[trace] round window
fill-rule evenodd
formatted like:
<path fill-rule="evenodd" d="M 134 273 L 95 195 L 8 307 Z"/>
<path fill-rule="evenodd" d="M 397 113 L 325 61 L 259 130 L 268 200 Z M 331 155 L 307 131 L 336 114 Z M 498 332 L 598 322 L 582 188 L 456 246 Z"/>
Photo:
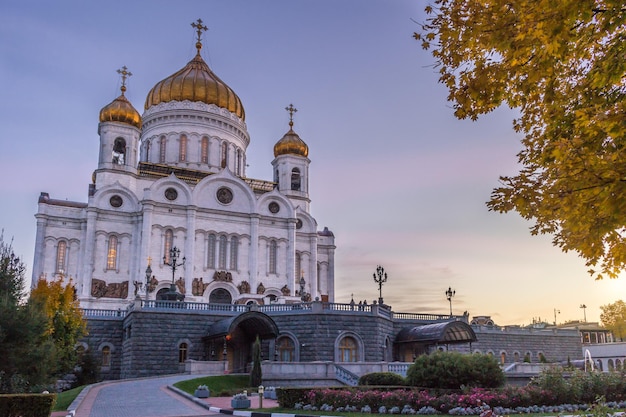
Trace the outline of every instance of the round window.
<path fill-rule="evenodd" d="M 172 188 L 167 188 L 164 193 L 166 198 L 171 201 L 176 200 L 178 196 L 176 189 Z"/>
<path fill-rule="evenodd" d="M 223 204 L 227 204 L 231 203 L 233 199 L 233 195 L 232 190 L 226 187 L 222 187 L 217 190 L 217 191 L 216 195 L 219 202 Z"/>
<path fill-rule="evenodd" d="M 115 195 L 110 198 L 110 205 L 113 207 L 118 208 L 122 206 L 123 202 L 123 201 L 122 197 L 118 195 Z"/>
<path fill-rule="evenodd" d="M 268 208 L 270 212 L 275 214 L 279 212 L 280 208 L 279 204 L 275 202 L 270 202 Z"/>

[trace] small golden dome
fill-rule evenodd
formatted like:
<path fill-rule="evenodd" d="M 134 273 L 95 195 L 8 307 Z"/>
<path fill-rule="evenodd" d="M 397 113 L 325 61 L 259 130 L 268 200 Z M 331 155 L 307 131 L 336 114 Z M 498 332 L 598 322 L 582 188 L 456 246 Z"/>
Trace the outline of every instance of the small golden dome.
<path fill-rule="evenodd" d="M 140 114 L 138 112 L 132 105 L 124 95 L 126 88 L 123 84 L 121 88 L 122 94 L 106 106 L 100 110 L 99 121 L 102 122 L 117 122 L 129 124 L 138 128 L 141 128 L 142 123 Z"/>
<path fill-rule="evenodd" d="M 240 99 L 233 90 L 216 75 L 211 70 L 200 55 L 201 44 L 199 41 L 196 45 L 198 51 L 195 57 L 182 69 L 156 84 L 149 92 L 145 104 L 145 109 L 164 102 L 188 100 L 194 102 L 203 102 L 207 104 L 214 104 L 219 107 L 224 108 L 237 115 L 240 119 L 245 120 L 245 112 Z"/>
<path fill-rule="evenodd" d="M 274 145 L 274 156 L 277 157 L 280 155 L 285 155 L 289 154 L 306 157 L 308 156 L 308 152 L 309 150 L 306 144 L 290 126 L 290 130 Z"/>

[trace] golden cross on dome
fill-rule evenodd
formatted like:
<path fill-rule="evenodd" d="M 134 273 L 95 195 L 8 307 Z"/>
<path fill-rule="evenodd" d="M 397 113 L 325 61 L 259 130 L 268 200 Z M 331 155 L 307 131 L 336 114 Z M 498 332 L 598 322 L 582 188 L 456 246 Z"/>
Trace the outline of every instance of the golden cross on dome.
<path fill-rule="evenodd" d="M 150 256 L 147 258 L 148 264 L 149 267 L 151 264 L 152 259 Z"/>
<path fill-rule="evenodd" d="M 125 65 L 122 68 L 117 70 L 117 73 L 121 75 L 122 79 L 122 83 L 121 90 L 123 94 L 126 90 L 126 81 L 128 77 L 132 76 L 132 74 Z"/>
<path fill-rule="evenodd" d="M 290 116 L 290 117 L 289 125 L 291 129 L 293 126 L 293 114 L 298 111 L 297 110 L 294 106 L 293 108 L 293 104 L 290 104 L 289 106 L 284 109 L 289 112 Z"/>
<path fill-rule="evenodd" d="M 197 40 L 198 44 L 201 40 L 201 36 L 203 32 L 208 30 L 208 27 L 203 25 L 202 19 L 198 19 L 197 22 L 191 23 L 191 26 L 196 29 L 197 35 Z"/>

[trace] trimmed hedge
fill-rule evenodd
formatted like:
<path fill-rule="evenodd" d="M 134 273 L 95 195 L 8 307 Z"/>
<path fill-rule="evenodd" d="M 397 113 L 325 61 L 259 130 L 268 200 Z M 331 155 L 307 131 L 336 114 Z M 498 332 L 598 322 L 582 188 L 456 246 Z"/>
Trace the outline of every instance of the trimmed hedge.
<path fill-rule="evenodd" d="M 373 386 L 402 386 L 406 385 L 406 380 L 400 375 L 395 373 L 389 372 L 376 372 L 363 375 L 359 378 L 358 385 Z"/>
<path fill-rule="evenodd" d="M 56 398 L 55 394 L 0 394 L 0 416 L 7 417 L 49 417 Z"/>

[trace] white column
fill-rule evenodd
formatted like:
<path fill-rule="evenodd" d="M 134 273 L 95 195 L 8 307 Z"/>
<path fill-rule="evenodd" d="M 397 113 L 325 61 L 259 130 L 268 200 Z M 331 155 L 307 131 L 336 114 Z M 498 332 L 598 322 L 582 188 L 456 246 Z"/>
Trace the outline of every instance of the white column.
<path fill-rule="evenodd" d="M 140 280 L 146 285 L 145 269 L 148 267 L 148 257 L 150 257 L 150 253 L 149 251 L 151 244 L 152 219 L 154 206 L 149 203 L 144 203 L 143 212 L 143 217 L 141 227 L 141 244 L 139 265 L 142 279 Z M 153 259 L 154 265 L 158 265 L 158 253 L 156 259 Z M 155 268 L 151 267 L 154 272 Z M 147 292 L 147 288 L 145 288 L 146 294 Z"/>
<path fill-rule="evenodd" d="M 185 245 L 185 253 L 182 255 L 186 257 L 184 281 L 185 279 L 185 295 L 188 296 L 192 295 L 192 284 L 195 261 L 194 262 L 195 244 L 196 206 L 187 206 L 187 231 Z"/>
<path fill-rule="evenodd" d="M 31 285 L 31 289 L 36 287 L 38 279 L 44 272 L 43 268 L 45 236 L 47 225 L 47 218 L 41 215 L 37 214 L 36 216 L 37 220 L 37 228 L 35 246 L 35 250 L 33 266 L 32 273 Z M 79 278 L 77 276 L 77 281 Z"/>
<path fill-rule="evenodd" d="M 288 228 L 287 248 L 286 249 L 287 253 L 286 262 L 286 279 L 289 284 L 291 288 L 291 294 L 295 296 L 296 289 L 299 289 L 299 275 L 298 271 L 295 271 L 295 258 L 296 236 L 296 219 L 289 219 L 287 224 Z"/>
<path fill-rule="evenodd" d="M 258 269 L 259 261 L 258 263 L 259 245 L 259 215 L 253 214 L 250 219 L 250 243 L 248 260 L 249 278 L 250 285 L 256 292 L 256 288 L 258 285 L 258 276 L 259 272 Z"/>
<path fill-rule="evenodd" d="M 319 297 L 318 289 L 317 285 L 318 281 L 317 270 L 317 234 L 311 236 L 310 241 L 310 250 L 309 250 L 311 254 L 309 262 L 309 279 L 312 301 L 314 301 L 316 297 Z"/>
<path fill-rule="evenodd" d="M 85 233 L 84 252 L 82 265 L 83 265 L 81 276 L 79 279 L 82 285 L 81 295 L 85 297 L 90 297 L 91 293 L 91 285 L 94 262 L 94 251 L 96 240 L 95 231 L 96 227 L 97 213 L 94 208 L 87 208 L 87 224 Z"/>

